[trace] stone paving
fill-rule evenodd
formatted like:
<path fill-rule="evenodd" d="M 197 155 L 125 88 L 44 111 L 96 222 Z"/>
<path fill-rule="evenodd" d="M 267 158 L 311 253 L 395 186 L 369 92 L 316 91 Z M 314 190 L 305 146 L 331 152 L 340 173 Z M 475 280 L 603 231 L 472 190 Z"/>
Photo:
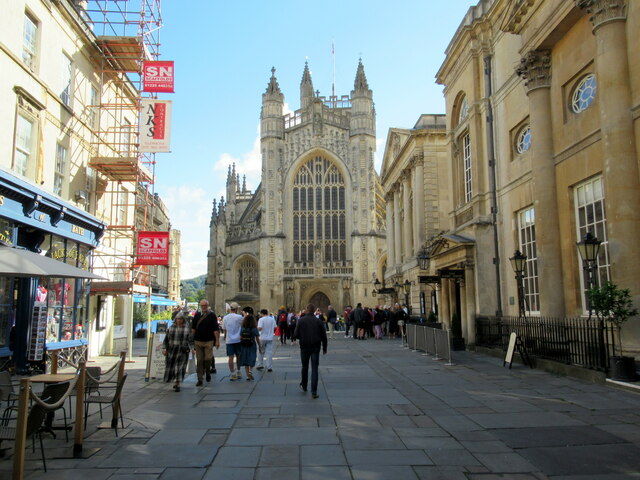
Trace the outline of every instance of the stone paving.
<path fill-rule="evenodd" d="M 128 377 L 123 398 L 125 427 L 116 438 L 113 430 L 96 428 L 101 422 L 97 412 L 90 416 L 83 451 L 88 458 L 72 458 L 72 440 L 45 438 L 48 472 L 44 474 L 38 451 L 27 450 L 26 479 L 111 479 L 250 480 L 287 479 L 404 480 L 492 480 L 496 479 L 613 480 L 640 478 L 640 393 L 558 376 L 515 364 L 511 370 L 502 367 L 502 360 L 468 352 L 454 352 L 454 366 L 402 347 L 399 340 L 352 340 L 339 335 L 329 343 L 329 354 L 321 356 L 319 399 L 299 391 L 299 351 L 297 346 L 277 346 L 273 372 L 257 372 L 255 381 L 230 381 L 223 348 L 216 352 L 218 372 L 210 383 L 198 388 L 192 374 L 178 394 L 159 380 L 144 381 L 145 358 L 134 357 L 135 362 L 127 364 Z M 9 478 L 12 466 L 11 450 L 0 462 L 0 478 Z M 94 363 L 108 366 L 116 359 L 101 357 Z"/>

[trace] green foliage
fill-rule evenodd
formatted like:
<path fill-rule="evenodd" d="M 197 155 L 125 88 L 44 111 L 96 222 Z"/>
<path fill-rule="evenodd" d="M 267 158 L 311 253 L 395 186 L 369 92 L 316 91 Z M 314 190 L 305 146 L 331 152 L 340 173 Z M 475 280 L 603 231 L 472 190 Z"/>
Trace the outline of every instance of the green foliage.
<path fill-rule="evenodd" d="M 146 303 L 140 303 L 138 304 L 134 304 L 133 315 L 133 322 L 134 326 L 138 326 L 147 322 L 148 312 L 148 307 Z"/>
<path fill-rule="evenodd" d="M 601 286 L 596 286 L 588 290 L 587 295 L 590 302 L 591 308 L 599 319 L 610 322 L 617 328 L 618 349 L 622 355 L 622 347 L 620 335 L 620 331 L 624 323 L 630 318 L 638 314 L 638 309 L 634 308 L 629 289 L 621 289 L 611 282 L 607 282 Z"/>
<path fill-rule="evenodd" d="M 436 323 L 438 322 L 438 318 L 436 314 L 432 311 L 428 314 L 427 322 L 432 323 Z"/>
<path fill-rule="evenodd" d="M 151 319 L 154 320 L 170 320 L 171 318 L 172 311 L 171 309 L 167 309 L 160 312 L 154 313 L 151 315 Z"/>
<path fill-rule="evenodd" d="M 198 301 L 202 298 L 204 298 L 204 292 L 206 277 L 206 275 L 202 275 L 192 279 L 185 279 L 181 281 L 181 296 L 189 301 L 189 298 L 194 298 L 193 302 L 194 301 Z M 202 291 L 202 297 L 198 297 L 198 291 Z"/>
<path fill-rule="evenodd" d="M 205 296 L 205 290 L 203 289 L 198 289 L 191 295 L 186 297 L 187 302 L 192 303 L 199 303 Z"/>

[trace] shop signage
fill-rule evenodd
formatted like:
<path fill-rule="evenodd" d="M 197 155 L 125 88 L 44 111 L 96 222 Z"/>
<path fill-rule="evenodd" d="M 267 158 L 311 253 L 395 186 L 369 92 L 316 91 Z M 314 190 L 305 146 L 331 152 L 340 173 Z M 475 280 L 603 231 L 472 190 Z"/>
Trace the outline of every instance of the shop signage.
<path fill-rule="evenodd" d="M 167 100 L 147 99 L 141 99 L 141 111 L 139 139 L 139 152 L 170 152 L 170 137 L 171 115 L 172 102 Z"/>
<path fill-rule="evenodd" d="M 174 93 L 174 61 L 147 61 L 143 63 L 143 92 L 159 92 Z"/>
<path fill-rule="evenodd" d="M 169 232 L 153 231 L 141 231 L 138 233 L 137 250 L 137 257 L 136 264 L 141 265 L 169 265 Z"/>
<path fill-rule="evenodd" d="M 440 277 L 438 276 L 429 275 L 427 276 L 419 276 L 419 283 L 430 284 L 440 284 Z"/>
<path fill-rule="evenodd" d="M 440 271 L 439 269 L 439 274 L 440 278 L 462 280 L 464 279 L 464 270 L 441 269 Z"/>

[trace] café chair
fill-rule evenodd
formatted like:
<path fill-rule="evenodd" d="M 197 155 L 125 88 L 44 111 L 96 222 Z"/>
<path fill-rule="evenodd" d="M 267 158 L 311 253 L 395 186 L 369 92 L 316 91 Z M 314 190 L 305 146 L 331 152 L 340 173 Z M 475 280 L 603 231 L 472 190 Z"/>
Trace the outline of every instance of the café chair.
<path fill-rule="evenodd" d="M 101 406 L 103 405 L 111 405 L 113 414 L 113 420 L 112 425 L 115 429 L 116 438 L 118 435 L 117 411 L 119 413 L 122 429 L 124 425 L 121 406 L 121 396 L 123 387 L 127 377 L 125 373 L 119 381 L 118 381 L 113 395 L 100 395 L 99 393 L 95 395 L 89 395 L 85 400 L 84 425 L 86 430 L 88 412 L 90 404 L 97 404 Z"/>
<path fill-rule="evenodd" d="M 37 396 L 46 403 L 54 405 L 64 398 L 69 389 L 69 381 L 65 382 L 55 383 L 45 385 L 44 390 Z M 68 434 L 69 428 L 67 424 L 67 416 L 63 401 L 57 409 L 53 409 L 47 413 L 47 421 L 43 430 L 52 434 L 55 439 L 56 437 L 52 425 L 54 413 L 57 410 L 62 410 L 63 414 L 65 435 L 67 443 L 69 439 Z"/>
<path fill-rule="evenodd" d="M 11 376 L 10 372 L 5 370 L 0 372 L 0 402 L 7 404 L 4 406 L 0 422 L 1 425 L 7 425 L 11 417 L 11 412 L 14 411 L 17 405 L 18 398 L 18 394 L 16 393 L 15 386 L 11 381 Z"/>
<path fill-rule="evenodd" d="M 47 470 L 42 438 L 42 428 L 46 415 L 46 410 L 37 404 L 33 404 L 29 411 L 27 419 L 26 434 L 27 438 L 32 436 L 32 448 L 35 453 L 35 437 L 38 436 L 40 445 L 42 460 L 45 473 Z M 17 433 L 17 428 L 14 426 L 0 426 L 0 443 L 5 440 L 15 440 Z"/>

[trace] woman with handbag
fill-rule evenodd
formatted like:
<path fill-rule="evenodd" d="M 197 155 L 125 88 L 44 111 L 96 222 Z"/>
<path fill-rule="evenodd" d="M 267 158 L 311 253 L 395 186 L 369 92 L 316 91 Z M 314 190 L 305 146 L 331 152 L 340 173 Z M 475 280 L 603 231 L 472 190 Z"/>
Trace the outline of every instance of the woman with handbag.
<path fill-rule="evenodd" d="M 166 364 L 165 368 L 164 381 L 166 382 L 175 381 L 173 388 L 175 392 L 180 392 L 180 383 L 184 378 L 189 359 L 189 354 L 191 351 L 195 352 L 191 326 L 186 322 L 184 312 L 179 312 L 174 319 L 174 324 L 170 327 L 163 342 L 163 353 L 166 357 Z"/>

